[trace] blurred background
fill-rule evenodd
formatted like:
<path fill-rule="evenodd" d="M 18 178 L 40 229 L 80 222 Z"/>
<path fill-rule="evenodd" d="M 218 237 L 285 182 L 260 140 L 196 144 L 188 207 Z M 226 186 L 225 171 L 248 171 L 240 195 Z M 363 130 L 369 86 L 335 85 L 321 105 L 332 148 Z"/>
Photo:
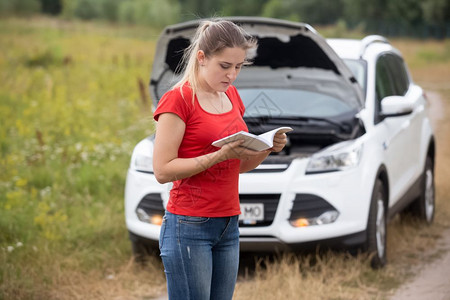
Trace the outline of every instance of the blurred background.
<path fill-rule="evenodd" d="M 5 15 L 27 15 L 39 13 L 55 16 L 59 16 L 65 19 L 103 20 L 120 24 L 139 24 L 159 27 L 192 19 L 216 16 L 263 16 L 304 22 L 317 25 L 338 25 L 344 28 L 362 30 L 390 36 L 408 36 L 426 38 L 430 37 L 442 39 L 450 35 L 450 2 L 446 0 L 335 0 L 219 0 L 215 1 L 195 0 L 12 0 L 0 0 L 0 14 Z"/>
<path fill-rule="evenodd" d="M 367 257 L 349 256 L 344 253 L 310 254 L 306 256 L 294 254 L 259 259 L 250 267 L 244 265 L 236 288 L 235 299 L 384 299 L 415 271 L 410 267 L 437 257 L 436 243 L 444 231 L 450 227 L 450 188 L 448 184 L 450 156 L 450 56 L 450 0 L 223 0 L 214 1 L 184 0 L 0 0 L 0 299 L 152 299 L 165 293 L 164 273 L 158 254 L 152 255 L 144 266 L 134 263 L 124 219 L 123 200 L 125 177 L 134 144 L 154 132 L 151 100 L 148 94 L 148 85 L 157 38 L 165 25 L 203 17 L 241 15 L 272 17 L 309 23 L 325 37 L 361 38 L 368 34 L 384 34 L 403 54 L 415 81 L 424 88 L 431 104 L 432 118 L 437 137 L 437 210 L 434 226 L 418 229 L 415 223 L 395 220 L 389 225 L 388 248 L 389 265 L 382 270 L 372 271 Z"/>

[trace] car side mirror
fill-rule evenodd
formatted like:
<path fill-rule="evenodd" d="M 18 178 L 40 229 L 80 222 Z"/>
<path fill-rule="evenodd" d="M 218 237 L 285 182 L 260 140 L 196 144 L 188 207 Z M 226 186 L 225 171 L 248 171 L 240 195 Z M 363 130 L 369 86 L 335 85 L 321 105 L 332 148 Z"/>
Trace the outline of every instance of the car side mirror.
<path fill-rule="evenodd" d="M 400 96 L 389 96 L 382 99 L 381 104 L 381 116 L 383 119 L 389 117 L 405 116 L 406 115 L 411 114 L 414 109 L 414 102 L 410 100 L 406 97 Z"/>

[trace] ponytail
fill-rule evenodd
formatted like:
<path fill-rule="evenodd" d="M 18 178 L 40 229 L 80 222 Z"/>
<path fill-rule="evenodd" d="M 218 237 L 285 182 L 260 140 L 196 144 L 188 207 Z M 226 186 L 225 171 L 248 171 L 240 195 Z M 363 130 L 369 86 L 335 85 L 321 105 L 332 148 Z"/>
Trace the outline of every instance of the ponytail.
<path fill-rule="evenodd" d="M 192 92 L 192 101 L 194 101 L 199 84 L 198 80 L 199 64 L 197 58 L 197 54 L 199 50 L 203 51 L 207 57 L 217 54 L 225 48 L 230 47 L 230 48 L 237 47 L 241 48 L 246 51 L 257 47 L 256 39 L 247 34 L 243 29 L 230 21 L 222 20 L 215 21 L 205 20 L 199 25 L 191 43 L 185 50 L 181 62 L 181 66 L 184 66 L 183 75 L 181 79 L 175 84 L 173 88 L 179 88 L 183 98 L 183 86 L 187 83 L 189 84 Z"/>

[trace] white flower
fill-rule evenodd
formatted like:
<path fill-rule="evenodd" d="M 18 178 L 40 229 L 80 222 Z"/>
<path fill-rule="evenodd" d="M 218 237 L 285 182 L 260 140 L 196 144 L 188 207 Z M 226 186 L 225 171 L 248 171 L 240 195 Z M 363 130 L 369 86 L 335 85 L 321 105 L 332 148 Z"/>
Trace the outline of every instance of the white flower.
<path fill-rule="evenodd" d="M 83 161 L 87 161 L 87 160 L 89 156 L 87 152 L 82 152 L 81 155 L 81 157 Z"/>
<path fill-rule="evenodd" d="M 21 242 L 17 242 L 16 247 L 22 247 L 23 245 L 23 243 Z"/>
<path fill-rule="evenodd" d="M 12 252 L 14 249 L 14 247 L 12 246 L 8 246 L 7 249 L 8 252 Z"/>
<path fill-rule="evenodd" d="M 44 189 L 40 190 L 40 193 L 41 197 L 45 197 L 51 193 L 51 187 L 49 186 L 45 187 Z"/>

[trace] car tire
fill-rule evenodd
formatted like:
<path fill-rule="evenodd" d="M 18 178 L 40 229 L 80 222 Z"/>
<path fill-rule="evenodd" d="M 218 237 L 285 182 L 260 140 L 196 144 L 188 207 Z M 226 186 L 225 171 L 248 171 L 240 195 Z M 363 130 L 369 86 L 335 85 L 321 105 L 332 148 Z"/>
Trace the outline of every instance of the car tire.
<path fill-rule="evenodd" d="M 434 219 L 435 211 L 435 193 L 434 170 L 433 160 L 429 157 L 427 157 L 424 172 L 422 178 L 422 188 L 421 195 L 412 203 L 409 211 L 413 216 L 417 218 L 424 223 L 428 225 L 432 224 Z"/>
<path fill-rule="evenodd" d="M 371 262 L 372 268 L 377 269 L 386 265 L 386 251 L 387 245 L 386 241 L 387 225 L 386 199 L 387 195 L 386 189 L 383 183 L 380 179 L 377 179 L 373 189 L 369 214 L 366 232 L 367 232 L 367 236 L 364 248 L 365 251 L 373 255 Z"/>
<path fill-rule="evenodd" d="M 129 235 L 131 243 L 131 247 L 132 253 L 136 262 L 140 263 L 144 263 L 147 259 L 149 255 L 151 255 L 156 252 L 156 246 L 149 243 L 149 242 L 130 232 L 129 231 Z"/>

